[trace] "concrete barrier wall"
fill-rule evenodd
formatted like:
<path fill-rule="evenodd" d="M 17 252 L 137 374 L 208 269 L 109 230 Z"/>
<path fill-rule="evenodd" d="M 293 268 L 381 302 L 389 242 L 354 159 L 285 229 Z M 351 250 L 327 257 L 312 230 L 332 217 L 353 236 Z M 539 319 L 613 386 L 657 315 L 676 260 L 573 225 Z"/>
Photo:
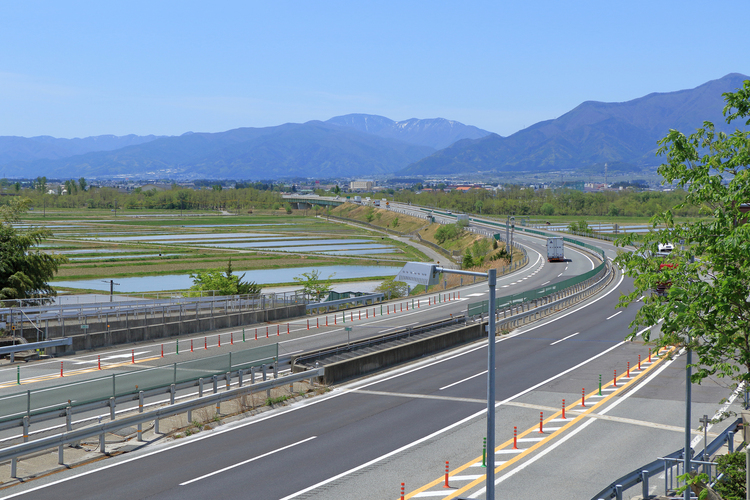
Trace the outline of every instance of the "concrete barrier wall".
<path fill-rule="evenodd" d="M 305 304 L 262 311 L 247 311 L 215 316 L 186 319 L 164 323 L 153 323 L 142 320 L 129 320 L 126 328 L 124 320 L 118 323 L 110 323 L 110 331 L 100 331 L 92 333 L 79 333 L 75 335 L 67 335 L 74 340 L 72 345 L 53 348 L 48 348 L 48 354 L 58 355 L 69 354 L 79 351 L 135 342 L 148 341 L 193 334 L 220 329 L 252 325 L 267 320 L 278 320 L 294 317 L 300 317 L 305 315 Z"/>
<path fill-rule="evenodd" d="M 479 323 L 463 327 L 428 338 L 416 340 L 412 342 L 339 362 L 330 364 L 325 366 L 324 382 L 329 385 L 346 379 L 363 375 L 404 362 L 416 359 L 423 356 L 461 344 L 476 340 L 487 335 L 482 333 L 483 325 Z M 293 371 L 303 371 L 303 367 L 293 365 Z"/>

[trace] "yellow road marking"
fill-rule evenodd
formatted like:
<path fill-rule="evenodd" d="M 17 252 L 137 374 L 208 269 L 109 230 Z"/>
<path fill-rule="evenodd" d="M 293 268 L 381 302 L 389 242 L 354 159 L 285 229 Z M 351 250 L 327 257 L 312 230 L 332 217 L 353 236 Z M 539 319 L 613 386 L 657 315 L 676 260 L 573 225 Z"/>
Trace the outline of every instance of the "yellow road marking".
<path fill-rule="evenodd" d="M 103 365 L 100 371 L 98 367 L 84 368 L 67 371 L 64 377 L 60 377 L 58 374 L 42 375 L 35 377 L 25 379 L 21 379 L 21 385 L 24 385 L 49 380 L 69 377 L 93 372 L 102 371 L 109 369 L 132 365 L 132 362 L 123 362 L 119 363 Z M 136 360 L 135 364 L 137 364 L 161 359 L 161 356 L 157 356 L 150 358 L 145 358 Z M 8 382 L 0 384 L 0 388 L 4 388 L 18 386 L 18 382 Z"/>
<path fill-rule="evenodd" d="M 576 410 L 577 415 L 562 427 L 545 437 L 543 441 L 538 442 L 503 463 L 495 468 L 495 474 L 521 460 L 565 431 L 607 402 L 614 396 L 620 393 L 630 385 L 623 384 L 592 406 L 586 405 L 586 411 Z M 458 489 L 446 493 L 442 500 L 449 500 L 485 482 L 487 474 L 483 474 L 481 477 Z M 630 377 L 629 382 L 634 382 L 638 380 L 664 360 L 675 349 L 671 349 L 660 356 L 647 367 L 642 369 L 640 373 L 634 377 Z M 439 484 L 444 484 L 444 475 L 437 479 L 411 492 L 403 497 L 407 500 L 422 492 L 426 491 Z M 457 468 L 449 474 L 449 479 L 482 460 L 481 456 Z M 520 438 L 538 430 L 537 424 L 516 436 Z M 509 440 L 496 447 L 495 450 L 501 450 L 513 445 L 513 439 Z M 545 424 L 549 421 L 561 415 L 563 411 L 558 411 L 544 420 Z M 602 386 L 602 390 L 612 385 L 614 381 Z M 627 373 L 623 373 L 617 379 L 626 378 Z M 598 394 L 598 389 L 588 395 Z M 487 450 L 488 456 L 491 451 Z M 580 402 L 575 406 L 580 406 Z"/>

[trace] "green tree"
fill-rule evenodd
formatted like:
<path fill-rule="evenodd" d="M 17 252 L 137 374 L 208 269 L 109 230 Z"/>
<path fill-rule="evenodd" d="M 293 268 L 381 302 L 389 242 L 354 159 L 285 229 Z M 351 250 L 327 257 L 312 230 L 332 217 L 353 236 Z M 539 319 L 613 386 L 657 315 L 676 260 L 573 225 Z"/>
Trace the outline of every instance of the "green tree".
<path fill-rule="evenodd" d="M 50 230 L 43 228 L 21 229 L 13 226 L 29 208 L 29 198 L 15 198 L 6 205 L 0 207 L 0 300 L 38 298 L 40 303 L 45 303 L 57 294 L 49 284 L 61 264 L 68 261 L 66 257 L 43 252 L 33 248 L 52 235 Z"/>
<path fill-rule="evenodd" d="M 461 230 L 457 224 L 445 224 L 447 225 L 442 225 L 436 230 L 435 237 L 436 241 L 440 244 L 442 244 L 446 241 L 456 239 L 460 236 Z"/>
<path fill-rule="evenodd" d="M 374 218 L 374 208 L 372 207 L 370 207 L 367 212 L 365 216 L 367 222 L 370 223 Z"/>
<path fill-rule="evenodd" d="M 470 250 L 467 248 L 464 253 L 463 258 L 461 263 L 462 267 L 462 269 L 469 269 L 475 266 L 474 261 Z"/>
<path fill-rule="evenodd" d="M 334 194 L 338 196 L 341 192 L 341 188 L 337 185 L 335 185 L 333 189 Z"/>
<path fill-rule="evenodd" d="M 86 191 L 88 184 L 85 178 L 84 177 L 80 177 L 82 178 L 79 178 L 78 183 L 80 187 L 81 191 Z"/>
<path fill-rule="evenodd" d="M 642 235 L 642 247 L 636 252 L 622 252 L 615 262 L 635 279 L 633 292 L 621 298 L 620 305 L 625 306 L 646 296 L 632 323 L 631 339 L 639 327 L 653 325 L 663 319 L 660 338 L 649 338 L 649 331 L 644 332 L 644 339 L 660 346 L 676 345 L 691 348 L 697 356 L 692 377 L 696 384 L 711 375 L 730 378 L 733 384 L 750 382 L 750 228 L 747 222 L 746 205 L 750 198 L 750 175 L 748 171 L 750 144 L 749 132 L 737 130 L 730 134 L 717 132 L 712 123 L 707 122 L 689 137 L 673 129 L 659 143 L 659 154 L 666 155 L 667 162 L 657 169 L 666 183 L 687 191 L 684 201 L 674 209 L 687 205 L 697 207 L 706 218 L 676 225 L 671 208 L 651 218 L 654 225 L 664 224 L 667 228 Z M 745 81 L 742 89 L 724 95 L 726 102 L 723 112 L 728 123 L 750 117 L 750 81 Z M 675 248 L 666 258 L 654 258 L 660 243 L 673 243 Z M 657 285 L 671 282 L 665 297 L 649 294 Z M 621 245 L 633 244 L 634 237 L 631 233 L 621 241 Z"/>
<path fill-rule="evenodd" d="M 399 281 L 395 281 L 395 278 L 389 278 L 384 281 L 379 285 L 375 288 L 375 292 L 384 293 L 386 297 L 395 298 L 403 297 L 407 295 L 409 290 L 408 286 L 405 282 Z"/>
<path fill-rule="evenodd" d="M 330 275 L 325 279 L 321 278 L 320 271 L 314 269 L 309 272 L 303 273 L 299 276 L 293 278 L 294 281 L 302 285 L 304 293 L 314 296 L 319 300 L 322 295 L 328 292 L 332 289 L 331 281 L 335 273 Z"/>
<path fill-rule="evenodd" d="M 554 206 L 550 203 L 545 202 L 541 207 L 540 211 L 542 215 L 549 216 L 554 215 L 555 210 Z"/>
<path fill-rule="evenodd" d="M 398 227 L 399 223 L 399 220 L 396 216 L 392 222 L 392 227 L 394 228 Z"/>
<path fill-rule="evenodd" d="M 194 272 L 190 274 L 190 278 L 193 280 L 193 284 L 189 290 L 196 292 L 212 292 L 216 295 L 234 295 L 238 294 L 237 285 L 238 280 L 236 276 L 226 274 L 220 269 L 209 269 Z"/>

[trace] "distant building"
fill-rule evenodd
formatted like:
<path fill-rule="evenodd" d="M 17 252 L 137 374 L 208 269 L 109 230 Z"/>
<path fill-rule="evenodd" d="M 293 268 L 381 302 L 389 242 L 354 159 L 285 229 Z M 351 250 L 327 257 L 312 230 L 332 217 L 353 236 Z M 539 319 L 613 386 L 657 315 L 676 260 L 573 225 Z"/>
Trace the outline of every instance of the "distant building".
<path fill-rule="evenodd" d="M 350 190 L 372 191 L 375 185 L 374 181 L 370 180 L 360 180 L 356 181 L 350 181 Z"/>

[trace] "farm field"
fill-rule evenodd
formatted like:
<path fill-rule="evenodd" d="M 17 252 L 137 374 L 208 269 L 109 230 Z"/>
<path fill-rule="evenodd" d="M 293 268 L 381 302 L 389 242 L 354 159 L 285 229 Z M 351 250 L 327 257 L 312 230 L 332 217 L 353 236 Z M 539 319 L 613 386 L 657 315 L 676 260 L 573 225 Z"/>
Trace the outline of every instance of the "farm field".
<path fill-rule="evenodd" d="M 249 273 L 246 279 L 254 282 L 253 275 L 260 276 L 259 284 L 293 284 L 292 277 L 315 268 L 336 268 L 334 281 L 352 281 L 393 276 L 405 261 L 422 260 L 426 257 L 411 246 L 356 227 L 329 222 L 324 219 L 295 213 L 289 215 L 279 211 L 263 211 L 248 215 L 216 215 L 216 212 L 182 214 L 166 211 L 134 211 L 76 210 L 57 210 L 41 213 L 37 210 L 28 213 L 18 225 L 46 226 L 54 234 L 39 247 L 44 251 L 65 255 L 70 260 L 61 266 L 53 284 L 59 290 L 75 291 L 109 290 L 107 280 L 133 278 L 160 277 L 144 291 L 186 289 L 184 277 L 198 270 L 226 268 L 230 258 L 235 274 Z M 256 272 L 294 269 L 299 272 Z M 127 293 L 138 291 L 128 287 Z"/>

